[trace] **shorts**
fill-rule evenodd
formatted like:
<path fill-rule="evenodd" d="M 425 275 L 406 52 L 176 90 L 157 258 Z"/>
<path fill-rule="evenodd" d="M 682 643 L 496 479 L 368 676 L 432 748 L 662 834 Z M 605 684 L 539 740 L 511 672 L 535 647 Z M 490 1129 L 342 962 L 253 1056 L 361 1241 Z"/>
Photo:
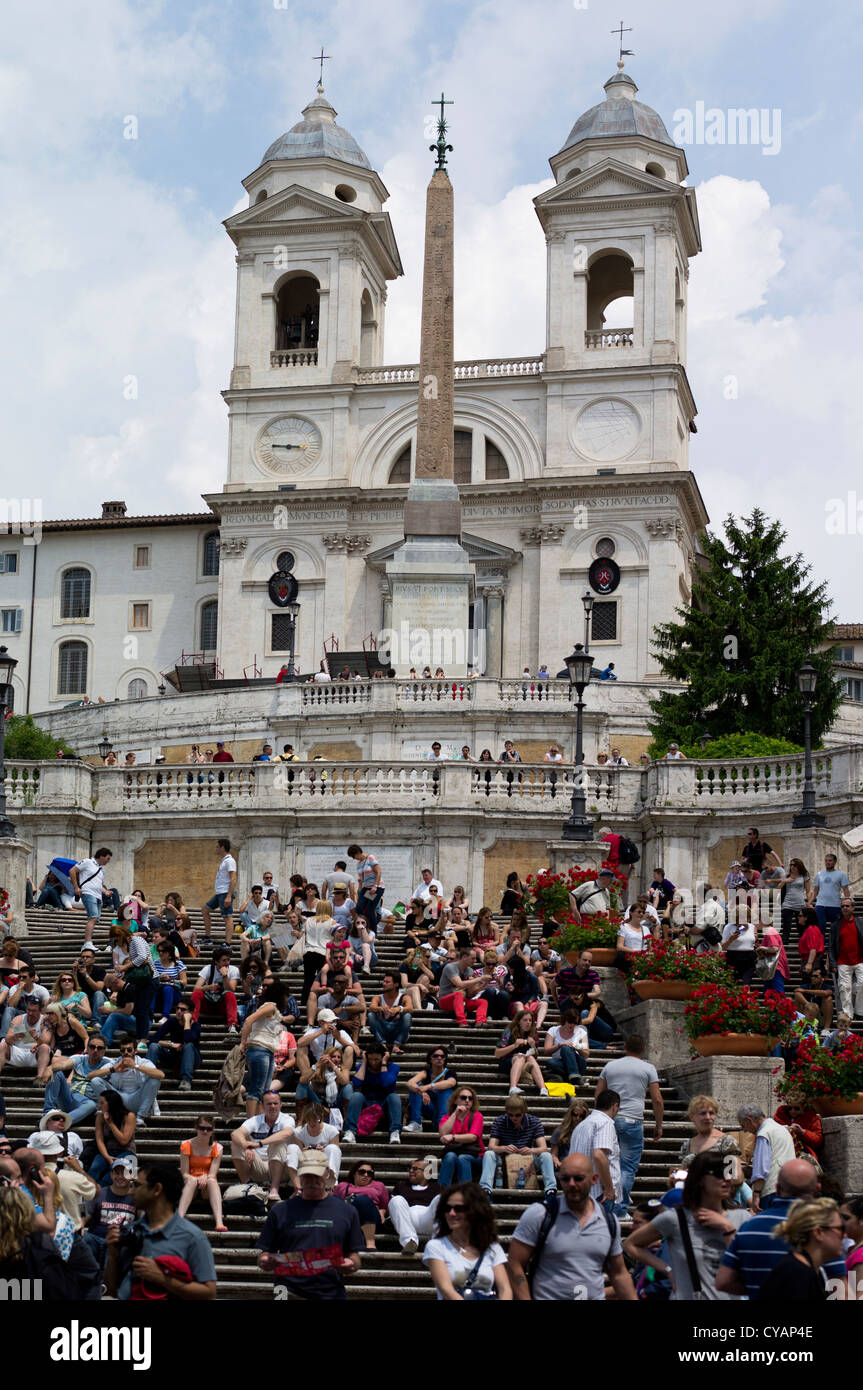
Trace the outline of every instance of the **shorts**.
<path fill-rule="evenodd" d="M 233 917 L 233 894 L 228 900 L 228 906 L 225 908 L 225 894 L 221 893 L 217 893 L 206 903 L 206 907 L 211 911 L 219 910 L 224 918 Z"/>
<path fill-rule="evenodd" d="M 102 907 L 102 897 L 98 896 L 82 893 L 81 898 L 87 917 L 98 920 L 100 918 Z"/>
<path fill-rule="evenodd" d="M 36 1068 L 37 1064 L 37 1057 L 30 1049 L 30 1045 L 25 1045 L 11 1044 L 10 1051 L 9 1061 L 11 1065 L 22 1068 Z"/>

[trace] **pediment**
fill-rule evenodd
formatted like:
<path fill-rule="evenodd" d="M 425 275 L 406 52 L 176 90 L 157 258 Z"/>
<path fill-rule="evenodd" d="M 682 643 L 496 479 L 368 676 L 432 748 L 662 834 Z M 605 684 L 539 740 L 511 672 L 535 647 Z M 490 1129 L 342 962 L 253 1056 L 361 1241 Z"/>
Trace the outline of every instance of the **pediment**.
<path fill-rule="evenodd" d="M 552 206 L 558 202 L 568 202 L 578 197 L 631 196 L 635 193 L 648 193 L 654 196 L 658 191 L 669 193 L 680 191 L 679 186 L 671 184 L 666 180 L 613 159 L 607 159 L 580 172 L 535 198 L 534 203 L 539 208 Z"/>
<path fill-rule="evenodd" d="M 521 553 L 507 546 L 464 532 L 462 532 L 462 544 L 472 563 L 486 567 L 492 563 L 498 570 L 504 570 L 521 560 Z M 393 558 L 396 552 L 403 545 L 403 539 L 400 537 L 368 554 L 365 558 L 367 564 L 374 568 L 380 568 Z"/>
<path fill-rule="evenodd" d="M 339 200 L 295 184 L 270 197 L 226 219 L 224 225 L 230 230 L 240 229 L 247 230 L 280 222 L 287 222 L 305 219 L 319 221 L 323 219 L 341 222 L 345 224 L 366 220 L 367 214 L 362 210 L 345 204 Z"/>

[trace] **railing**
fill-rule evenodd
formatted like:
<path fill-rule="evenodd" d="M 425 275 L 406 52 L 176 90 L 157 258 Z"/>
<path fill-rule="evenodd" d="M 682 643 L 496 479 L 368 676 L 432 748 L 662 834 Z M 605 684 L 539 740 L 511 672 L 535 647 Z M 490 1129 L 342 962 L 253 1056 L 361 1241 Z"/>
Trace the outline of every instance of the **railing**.
<path fill-rule="evenodd" d="M 585 349 L 620 348 L 628 348 L 634 345 L 634 330 L 630 328 L 616 329 L 590 330 L 585 331 Z"/>
<path fill-rule="evenodd" d="M 693 763 L 694 791 L 697 798 L 740 797 L 748 802 L 760 801 L 766 804 L 778 798 L 786 799 L 791 795 L 802 798 L 805 774 L 803 756 L 768 760 L 741 760 L 734 762 Z M 813 779 L 817 795 L 830 796 L 833 777 L 833 757 L 829 754 L 816 754 L 813 758 Z"/>
<path fill-rule="evenodd" d="M 318 348 L 294 349 L 272 350 L 270 359 L 272 368 L 318 366 Z"/>
<path fill-rule="evenodd" d="M 20 765 L 8 763 L 5 768 L 5 789 L 8 806 L 35 806 L 40 789 L 42 770 L 39 764 L 28 763 Z"/>
<path fill-rule="evenodd" d="M 417 704 L 441 704 L 470 702 L 473 696 L 471 682 L 429 678 L 395 681 L 396 706 L 400 708 Z"/>
<path fill-rule="evenodd" d="M 540 680 L 524 678 L 517 680 L 501 680 L 498 684 L 498 698 L 500 702 L 508 704 L 521 703 L 544 703 L 567 704 L 571 703 L 571 685 L 569 680 Z"/>
<path fill-rule="evenodd" d="M 454 377 L 455 381 L 487 378 L 504 378 L 542 375 L 544 364 L 542 356 L 508 359 L 480 359 L 454 363 Z M 416 383 L 419 379 L 419 364 L 406 364 L 402 365 L 359 369 L 357 373 L 357 382 L 365 384 L 381 384 Z"/>
<path fill-rule="evenodd" d="M 254 799 L 258 788 L 260 764 L 253 767 L 235 764 L 209 765 L 188 769 L 162 766 L 120 772 L 114 775 L 113 791 L 120 787 L 120 799 L 124 808 L 145 804 L 188 803 L 195 809 L 203 803 L 214 801 L 229 805 L 236 805 Z"/>
<path fill-rule="evenodd" d="M 371 681 L 331 681 L 299 685 L 303 709 L 318 706 L 370 705 L 372 696 Z"/>

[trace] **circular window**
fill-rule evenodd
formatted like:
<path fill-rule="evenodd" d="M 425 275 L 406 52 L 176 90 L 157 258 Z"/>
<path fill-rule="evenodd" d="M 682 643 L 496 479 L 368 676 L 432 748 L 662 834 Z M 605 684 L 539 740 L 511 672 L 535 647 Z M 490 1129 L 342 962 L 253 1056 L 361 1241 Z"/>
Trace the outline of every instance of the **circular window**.
<path fill-rule="evenodd" d="M 276 563 L 277 572 L 285 573 L 289 572 L 293 569 L 295 562 L 295 557 L 290 551 L 284 551 L 279 553 Z"/>
<path fill-rule="evenodd" d="M 609 537 L 602 537 L 596 544 L 595 551 L 596 557 L 607 558 L 613 556 L 616 550 L 616 545 L 613 539 Z"/>
<path fill-rule="evenodd" d="M 345 184 L 341 184 L 335 187 L 335 196 L 342 201 L 348 203 L 355 201 L 357 194 L 356 190 L 350 186 Z"/>

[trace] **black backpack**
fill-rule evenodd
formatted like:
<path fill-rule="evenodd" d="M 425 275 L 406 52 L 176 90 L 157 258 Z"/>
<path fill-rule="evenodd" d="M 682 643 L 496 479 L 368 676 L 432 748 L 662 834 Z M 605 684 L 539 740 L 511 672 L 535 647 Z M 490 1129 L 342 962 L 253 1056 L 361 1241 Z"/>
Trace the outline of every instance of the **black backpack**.
<path fill-rule="evenodd" d="M 640 859 L 640 853 L 637 847 L 633 841 L 627 837 L 621 835 L 618 858 L 620 863 L 628 865 L 637 863 Z"/>

